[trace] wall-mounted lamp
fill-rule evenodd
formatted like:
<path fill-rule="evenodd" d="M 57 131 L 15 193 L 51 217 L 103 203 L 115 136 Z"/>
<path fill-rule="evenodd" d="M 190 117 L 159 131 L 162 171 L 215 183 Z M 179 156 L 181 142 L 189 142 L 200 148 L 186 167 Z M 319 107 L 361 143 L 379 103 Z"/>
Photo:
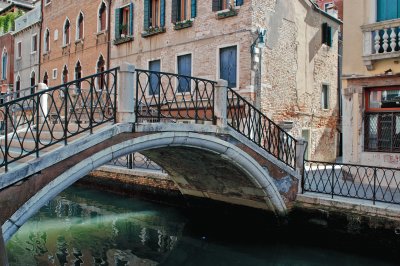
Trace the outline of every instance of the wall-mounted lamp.
<path fill-rule="evenodd" d="M 254 41 L 251 46 L 251 53 L 253 54 L 255 52 L 255 48 L 264 48 L 266 46 L 265 41 L 265 39 L 267 31 L 266 29 L 261 28 L 257 30 L 258 37 L 257 35 L 257 37 Z"/>

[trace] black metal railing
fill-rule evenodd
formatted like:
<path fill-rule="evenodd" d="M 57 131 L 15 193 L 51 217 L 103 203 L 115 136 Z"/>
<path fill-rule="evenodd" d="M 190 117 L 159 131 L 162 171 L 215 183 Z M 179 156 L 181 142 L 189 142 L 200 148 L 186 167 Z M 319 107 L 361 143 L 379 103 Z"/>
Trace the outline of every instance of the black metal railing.
<path fill-rule="evenodd" d="M 135 106 L 137 122 L 174 122 L 178 120 L 191 120 L 197 122 L 211 121 L 215 123 L 214 112 L 214 86 L 216 82 L 204 79 L 168 73 L 136 69 L 136 106 Z"/>
<path fill-rule="evenodd" d="M 0 94 L 0 104 L 4 104 L 5 103 L 16 99 L 34 94 L 37 91 L 38 85 L 36 85 L 20 90 L 9 91 L 9 92 Z"/>
<path fill-rule="evenodd" d="M 0 167 L 4 167 L 7 172 L 9 164 L 33 154 L 39 157 L 39 152 L 55 144 L 62 142 L 67 143 L 69 138 L 86 131 L 92 132 L 93 128 L 109 121 L 115 121 L 116 115 L 116 102 L 117 68 L 73 81 L 6 102 L 0 105 L 0 118 L 3 128 L 3 134 L 0 138 Z"/>
<path fill-rule="evenodd" d="M 364 126 L 365 132 L 364 147 L 365 151 L 386 152 L 400 152 L 400 112 L 383 112 L 377 113 L 365 113 L 364 118 Z"/>
<path fill-rule="evenodd" d="M 265 150 L 266 151 L 295 170 L 296 167 L 296 139 L 294 138 L 271 120 L 255 107 L 231 88 L 228 88 L 227 98 L 228 102 L 227 111 L 228 125 L 230 126 Z"/>
<path fill-rule="evenodd" d="M 158 165 L 145 156 L 139 153 L 131 153 L 133 154 L 126 155 L 111 161 L 108 165 L 120 167 L 128 169 L 135 169 L 152 170 L 164 172 L 164 170 Z"/>
<path fill-rule="evenodd" d="M 311 161 L 305 160 L 305 167 L 303 175 L 302 186 L 303 192 L 313 192 L 332 195 L 330 197 L 338 196 L 369 200 L 376 202 L 382 202 L 400 204 L 400 169 L 368 166 L 362 165 Z"/>

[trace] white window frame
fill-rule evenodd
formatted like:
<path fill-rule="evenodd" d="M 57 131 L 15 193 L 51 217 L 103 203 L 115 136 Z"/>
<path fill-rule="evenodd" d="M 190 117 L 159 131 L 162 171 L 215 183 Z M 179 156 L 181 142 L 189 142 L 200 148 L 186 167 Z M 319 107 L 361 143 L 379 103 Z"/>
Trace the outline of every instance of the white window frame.
<path fill-rule="evenodd" d="M 45 54 L 49 52 L 50 52 L 50 31 L 47 27 L 45 31 L 44 32 L 44 37 L 43 35 L 44 44 L 43 42 L 44 48 L 43 50 Z M 46 47 L 46 35 L 48 31 L 48 47 Z"/>
<path fill-rule="evenodd" d="M 64 22 L 62 30 L 63 38 L 63 47 L 64 47 L 69 45 L 71 41 L 71 23 L 69 18 L 67 17 Z M 69 41 L 67 44 L 66 41 L 65 27 L 68 20 L 69 24 Z"/>
<path fill-rule="evenodd" d="M 35 34 L 31 35 L 31 54 L 35 54 L 38 50 L 38 40 L 36 32 Z M 33 50 L 34 46 L 34 38 L 36 38 L 36 49 L 35 51 Z"/>
<path fill-rule="evenodd" d="M 84 32 L 85 24 L 85 17 L 83 12 L 81 11 L 80 11 L 77 17 L 76 22 L 76 30 L 75 39 L 76 41 L 83 40 L 85 35 L 84 36 L 85 30 Z M 81 14 L 83 19 L 82 22 L 82 38 L 79 38 L 79 20 Z"/>
<path fill-rule="evenodd" d="M 227 48 L 227 47 L 236 46 L 237 48 L 237 55 L 236 53 L 237 59 L 236 78 L 236 87 L 231 89 L 238 90 L 240 86 L 240 44 L 238 43 L 231 43 L 229 44 L 225 44 L 217 46 L 216 53 L 216 80 L 219 80 L 220 78 L 220 49 Z"/>
<path fill-rule="evenodd" d="M 15 58 L 20 59 L 22 58 L 22 42 L 20 41 L 18 42 L 17 43 L 17 57 Z M 21 47 L 21 49 L 18 48 Z"/>
<path fill-rule="evenodd" d="M 107 4 L 104 0 L 102 1 L 101 1 L 98 7 L 96 17 L 97 15 L 97 33 L 102 33 L 100 32 L 107 31 L 108 29 L 108 8 Z M 105 16 L 106 18 L 105 29 L 103 30 L 101 30 L 101 25 L 99 16 L 101 7 L 104 2 L 105 8 L 105 12 L 106 12 Z"/>
<path fill-rule="evenodd" d="M 56 68 L 52 69 L 52 78 L 53 80 L 57 79 L 58 74 L 58 70 L 59 69 Z"/>
<path fill-rule="evenodd" d="M 321 109 L 324 110 L 329 110 L 330 108 L 330 85 L 327 83 L 322 83 L 321 88 Z M 326 92 L 326 101 L 327 105 L 326 108 L 325 108 L 323 100 L 324 90 L 324 89 L 325 85 L 327 89 Z"/>

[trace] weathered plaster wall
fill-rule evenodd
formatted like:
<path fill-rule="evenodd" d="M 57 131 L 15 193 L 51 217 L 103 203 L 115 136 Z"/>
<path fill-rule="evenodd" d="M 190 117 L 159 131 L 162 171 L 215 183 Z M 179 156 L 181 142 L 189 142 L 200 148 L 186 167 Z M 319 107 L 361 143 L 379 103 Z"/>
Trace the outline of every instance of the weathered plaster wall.
<path fill-rule="evenodd" d="M 331 161 L 336 159 L 336 146 L 338 111 L 337 83 L 338 63 L 338 32 L 339 24 L 316 12 L 304 1 L 270 1 L 265 3 L 261 1 L 252 1 L 258 8 L 254 15 L 254 26 L 268 28 L 267 48 L 263 50 L 263 54 L 261 94 L 261 109 L 276 122 L 293 121 L 293 129 L 289 132 L 298 137 L 301 137 L 303 129 L 309 129 L 311 134 L 309 150 L 310 158 Z M 334 33 L 332 48 L 322 44 L 321 24 L 325 22 L 332 26 Z M 329 86 L 328 107 L 327 111 L 321 108 L 321 99 L 322 83 Z"/>

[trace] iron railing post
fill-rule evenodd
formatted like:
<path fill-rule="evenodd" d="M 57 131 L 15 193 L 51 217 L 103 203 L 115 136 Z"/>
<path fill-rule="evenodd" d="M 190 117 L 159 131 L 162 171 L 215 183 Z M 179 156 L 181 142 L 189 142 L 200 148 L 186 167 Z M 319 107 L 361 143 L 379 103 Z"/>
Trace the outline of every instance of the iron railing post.
<path fill-rule="evenodd" d="M 375 205 L 376 199 L 376 183 L 377 173 L 377 169 L 375 166 L 374 171 L 374 176 L 373 191 L 373 205 Z"/>
<path fill-rule="evenodd" d="M 334 174 L 335 164 L 332 164 L 332 172 L 331 176 L 332 174 L 331 181 L 331 197 L 333 200 L 334 192 Z M 325 167 L 326 170 L 326 164 L 324 165 Z"/>
<path fill-rule="evenodd" d="M 136 69 L 135 73 L 136 75 L 136 88 L 133 88 L 136 90 L 135 105 L 136 105 L 135 108 L 134 112 L 135 112 L 134 124 L 136 124 L 138 122 L 139 114 L 139 107 L 140 109 L 139 102 L 139 73 Z M 144 94 L 146 93 L 142 91 L 142 94 Z M 134 125 L 133 130 L 135 130 L 135 126 Z"/>
<path fill-rule="evenodd" d="M 195 116 L 194 118 L 195 120 L 196 125 L 198 122 L 198 105 L 199 107 L 198 101 L 199 87 L 197 86 L 195 88 L 195 98 L 194 102 Z M 197 85 L 199 84 L 195 84 Z"/>
<path fill-rule="evenodd" d="M 212 89 L 211 95 L 212 99 L 212 121 L 213 125 L 216 125 L 217 121 L 217 118 L 215 116 L 215 83 L 211 83 Z M 228 107 L 228 99 L 226 99 L 226 110 Z M 198 83 L 197 81 L 196 84 Z"/>
<path fill-rule="evenodd" d="M 128 155 L 128 167 L 129 169 L 133 169 L 133 160 L 134 154 L 132 153 Z"/>
<path fill-rule="evenodd" d="M 158 94 L 158 112 L 157 116 L 158 114 L 157 120 L 158 118 L 158 122 L 161 122 L 161 76 L 159 73 L 155 75 L 157 75 L 158 82 L 157 80 Z"/>
<path fill-rule="evenodd" d="M 112 86 L 114 89 L 114 94 L 113 111 L 113 115 L 114 123 L 118 122 L 117 121 L 117 94 L 118 78 L 118 69 L 115 69 L 114 78 L 114 86 Z"/>
<path fill-rule="evenodd" d="M 40 96 L 38 92 L 37 96 L 36 107 L 36 136 L 35 145 L 36 153 L 36 157 L 39 158 L 39 129 L 40 107 Z"/>
<path fill-rule="evenodd" d="M 63 114 L 65 115 L 64 120 L 64 144 L 66 145 L 68 144 L 67 140 L 68 128 L 68 90 L 66 86 L 64 88 L 65 109 L 64 110 L 65 113 Z"/>
<path fill-rule="evenodd" d="M 8 123 L 9 109 L 9 105 L 6 105 L 5 108 L 5 153 L 4 158 L 5 168 L 5 172 L 9 171 L 8 170 Z"/>
<path fill-rule="evenodd" d="M 95 84 L 95 81 L 93 77 L 91 79 L 91 84 L 89 89 L 90 103 L 90 111 L 89 120 L 90 134 L 93 134 L 93 121 L 94 117 L 93 98 L 93 92 L 94 92 L 93 88 Z"/>

